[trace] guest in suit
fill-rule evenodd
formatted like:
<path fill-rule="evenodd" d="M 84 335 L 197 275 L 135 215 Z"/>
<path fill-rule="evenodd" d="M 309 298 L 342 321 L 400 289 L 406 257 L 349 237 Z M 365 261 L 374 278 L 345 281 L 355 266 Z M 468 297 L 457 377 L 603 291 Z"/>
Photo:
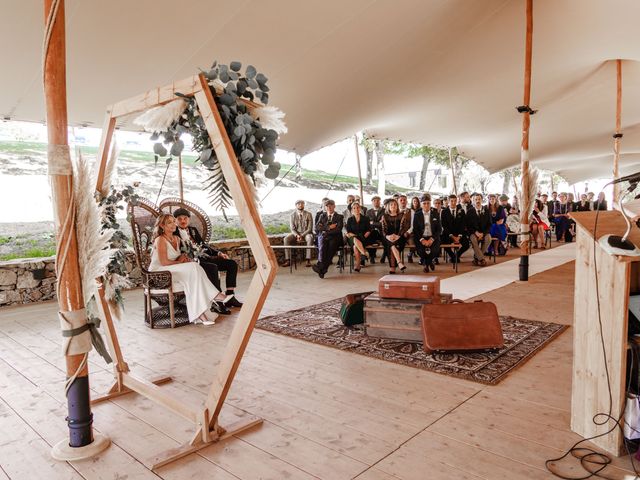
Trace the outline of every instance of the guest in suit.
<path fill-rule="evenodd" d="M 382 242 L 382 228 L 381 221 L 385 211 L 381 204 L 381 198 L 377 195 L 372 198 L 372 206 L 367 210 L 366 214 L 370 221 L 371 231 L 371 243 Z M 376 249 L 369 249 L 368 252 L 370 261 L 373 265 L 376 261 Z M 380 262 L 385 262 L 385 256 L 384 252 Z"/>
<path fill-rule="evenodd" d="M 284 246 L 290 246 L 302 244 L 304 242 L 309 247 L 313 246 L 314 242 L 313 227 L 313 219 L 311 213 L 305 210 L 305 203 L 303 199 L 296 202 L 296 210 L 290 216 L 290 227 L 291 233 L 284 238 Z M 285 256 L 286 260 L 283 266 L 287 268 L 290 264 L 291 251 L 285 248 Z M 306 249 L 306 266 L 311 268 L 311 249 Z"/>
<path fill-rule="evenodd" d="M 571 222 L 569 215 L 573 210 L 573 205 L 569 203 L 567 194 L 563 192 L 559 196 L 559 201 L 556 202 L 554 208 L 554 215 L 553 220 L 556 226 L 556 236 L 558 242 L 562 240 L 568 243 L 572 241 L 573 237 L 571 229 Z"/>
<path fill-rule="evenodd" d="M 352 205 L 355 200 L 355 195 L 351 194 L 347 195 L 347 208 L 342 212 L 343 219 L 345 226 L 348 219 L 351 215 L 351 211 Z"/>
<path fill-rule="evenodd" d="M 178 227 L 173 234 L 180 237 L 183 244 L 188 245 L 190 244 L 199 247 L 203 252 L 199 258 L 199 262 L 211 282 L 215 286 L 217 290 L 222 291 L 219 273 L 220 270 L 226 272 L 226 294 L 232 297 L 223 304 L 219 302 L 214 303 L 214 308 L 218 313 L 225 314 L 229 314 L 228 307 L 234 307 L 238 308 L 243 305 L 235 296 L 235 290 L 237 283 L 238 264 L 223 253 L 213 248 L 205 243 L 198 229 L 189 225 L 191 214 L 186 208 L 178 208 L 173 213 Z"/>
<path fill-rule="evenodd" d="M 371 244 L 371 229 L 369 217 L 361 213 L 361 208 L 359 202 L 352 202 L 351 215 L 347 221 L 346 229 L 347 233 L 347 240 L 352 249 L 354 257 L 355 271 L 360 272 L 362 257 L 369 258 L 365 248 L 367 245 Z"/>
<path fill-rule="evenodd" d="M 325 205 L 329 198 L 325 197 L 321 200 L 321 205 L 320 210 L 317 211 L 314 217 L 314 233 L 318 234 L 315 230 L 315 225 L 317 225 L 319 219 L 322 213 L 326 211 Z"/>
<path fill-rule="evenodd" d="M 594 210 L 607 210 L 607 201 L 606 201 L 604 192 L 600 192 L 598 195 L 597 199 L 594 203 Z"/>
<path fill-rule="evenodd" d="M 421 210 L 417 211 L 414 216 L 413 231 L 413 236 L 415 243 L 417 252 L 423 262 L 424 268 L 424 272 L 435 271 L 435 266 L 434 260 L 439 255 L 440 243 L 440 238 L 442 231 L 442 227 L 439 214 L 436 209 L 431 207 L 431 195 L 425 194 L 421 199 Z"/>
<path fill-rule="evenodd" d="M 420 210 L 420 200 L 417 196 L 412 197 L 409 209 L 410 215 L 409 223 L 410 227 L 405 234 L 406 239 L 407 237 L 407 244 L 409 247 L 409 252 L 407 256 L 408 263 L 413 263 L 413 257 L 415 249 L 415 245 L 413 241 L 413 219 L 416 211 Z"/>
<path fill-rule="evenodd" d="M 406 267 L 401 261 L 401 257 L 400 253 L 404 248 L 406 241 L 405 234 L 409 227 L 407 218 L 411 218 L 399 212 L 398 200 L 390 199 L 387 203 L 385 213 L 382 218 L 382 227 L 383 241 L 389 261 L 390 270 L 390 274 L 396 274 L 396 266 L 400 268 L 400 271 L 404 271 Z"/>
<path fill-rule="evenodd" d="M 465 214 L 463 209 L 457 204 L 458 198 L 453 194 L 449 196 L 449 207 L 443 210 L 442 215 L 442 220 L 443 234 L 441 238 L 442 243 L 459 244 L 460 246 L 454 254 L 454 249 L 450 248 L 445 249 L 446 254 L 448 254 L 452 261 L 460 262 L 461 257 L 469 248 L 469 241 L 466 230 Z"/>
<path fill-rule="evenodd" d="M 335 202 L 332 200 L 326 200 L 325 205 L 326 211 L 321 214 L 316 225 L 316 231 L 318 234 L 318 263 L 312 267 L 313 271 L 317 273 L 321 279 L 326 274 L 334 256 L 338 250 L 343 244 L 343 236 L 342 232 L 343 226 L 343 216 L 335 212 Z"/>
<path fill-rule="evenodd" d="M 464 192 L 460 193 L 459 198 L 459 202 L 460 206 L 465 213 L 466 213 L 471 206 L 471 200 L 469 192 Z"/>
<path fill-rule="evenodd" d="M 474 197 L 474 204 L 467 211 L 465 216 L 467 231 L 474 254 L 473 264 L 479 266 L 485 266 L 487 263 L 484 254 L 487 250 L 491 242 L 490 230 L 491 228 L 491 217 L 486 207 L 482 205 L 483 198 L 481 194 L 477 193 Z"/>

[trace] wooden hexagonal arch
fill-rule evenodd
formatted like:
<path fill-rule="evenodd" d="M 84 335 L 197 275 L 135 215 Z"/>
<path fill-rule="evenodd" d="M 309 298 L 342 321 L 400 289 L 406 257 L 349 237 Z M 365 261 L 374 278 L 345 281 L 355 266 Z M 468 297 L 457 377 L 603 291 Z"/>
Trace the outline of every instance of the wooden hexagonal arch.
<path fill-rule="evenodd" d="M 124 359 L 103 289 L 99 289 L 101 306 L 106 326 L 107 345 L 114 360 L 114 370 L 115 382 L 108 394 L 93 401 L 95 403 L 131 392 L 137 392 L 193 422 L 197 427 L 191 442 L 162 453 L 150 460 L 152 468 L 157 468 L 170 462 L 262 422 L 258 417 L 252 417 L 224 428 L 218 425 L 218 418 L 258 317 L 274 279 L 277 269 L 276 259 L 265 232 L 246 177 L 235 155 L 207 81 L 203 75 L 196 75 L 167 86 L 151 90 L 143 94 L 117 103 L 108 108 L 98 155 L 99 167 L 97 186 L 102 185 L 108 156 L 117 118 L 176 100 L 175 92 L 195 98 L 242 223 L 257 266 L 244 301 L 211 385 L 208 396 L 203 405 L 188 405 L 163 391 L 158 385 L 170 381 L 167 377 L 149 381 L 132 375 Z"/>

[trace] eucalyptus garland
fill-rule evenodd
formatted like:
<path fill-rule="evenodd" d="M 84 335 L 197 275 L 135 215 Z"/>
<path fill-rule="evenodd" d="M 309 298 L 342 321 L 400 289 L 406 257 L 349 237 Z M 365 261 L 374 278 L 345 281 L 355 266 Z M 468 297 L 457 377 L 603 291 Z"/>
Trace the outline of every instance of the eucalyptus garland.
<path fill-rule="evenodd" d="M 105 285 L 111 285 L 113 288 L 113 300 L 122 308 L 123 302 L 121 288 L 128 274 L 126 267 L 126 253 L 129 248 L 130 239 L 122 230 L 120 225 L 116 217 L 117 212 L 125 209 L 123 204 L 130 203 L 135 203 L 139 197 L 134 189 L 135 183 L 134 186 L 126 186 L 119 190 L 112 186 L 108 195 L 98 199 L 98 203 L 101 208 L 103 213 L 102 220 L 102 230 L 112 230 L 114 232 L 110 240 L 109 248 L 114 251 L 105 276 Z"/>
<path fill-rule="evenodd" d="M 243 171 L 250 176 L 255 184 L 263 169 L 258 162 L 265 166 L 264 177 L 271 179 L 278 178 L 281 165 L 275 161 L 278 136 L 276 129 L 264 128 L 257 116 L 252 114 L 252 108 L 259 107 L 255 100 L 267 106 L 269 99 L 268 78 L 249 64 L 241 74 L 242 63 L 235 61 L 227 65 L 214 63 L 208 71 L 203 72 L 207 80 L 237 158 Z M 212 205 L 223 212 L 231 204 L 231 195 L 214 150 L 203 119 L 197 107 L 195 98 L 179 93 L 175 94 L 186 102 L 186 107 L 182 114 L 163 132 L 154 132 L 151 138 L 154 142 L 154 152 L 156 164 L 161 156 L 168 163 L 183 152 L 184 146 L 181 135 L 187 133 L 193 137 L 193 149 L 199 153 L 198 161 L 210 172 L 204 186 Z"/>

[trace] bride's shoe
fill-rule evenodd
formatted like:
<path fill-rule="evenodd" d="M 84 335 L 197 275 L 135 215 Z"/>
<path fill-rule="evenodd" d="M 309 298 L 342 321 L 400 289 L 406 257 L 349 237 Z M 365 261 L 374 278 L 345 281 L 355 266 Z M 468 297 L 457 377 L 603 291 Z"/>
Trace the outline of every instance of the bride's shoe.
<path fill-rule="evenodd" d="M 194 320 L 194 324 L 201 324 L 205 326 L 208 326 L 215 325 L 215 319 L 218 316 L 209 312 L 204 312 L 204 313 Z M 209 313 L 209 315 L 206 314 Z"/>

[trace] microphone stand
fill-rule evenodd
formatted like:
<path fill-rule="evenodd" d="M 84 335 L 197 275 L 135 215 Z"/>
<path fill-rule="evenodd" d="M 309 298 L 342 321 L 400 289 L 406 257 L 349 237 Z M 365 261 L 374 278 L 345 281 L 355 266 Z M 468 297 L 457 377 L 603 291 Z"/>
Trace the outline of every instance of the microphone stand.
<path fill-rule="evenodd" d="M 623 236 L 613 235 L 605 235 L 599 239 L 600 246 L 608 253 L 613 255 L 634 256 L 640 256 L 640 250 L 631 241 L 627 240 L 631 230 L 631 224 L 623 203 L 627 196 L 636 189 L 638 182 L 633 182 L 620 196 L 618 203 L 620 206 L 621 212 L 627 225 L 627 228 Z"/>

